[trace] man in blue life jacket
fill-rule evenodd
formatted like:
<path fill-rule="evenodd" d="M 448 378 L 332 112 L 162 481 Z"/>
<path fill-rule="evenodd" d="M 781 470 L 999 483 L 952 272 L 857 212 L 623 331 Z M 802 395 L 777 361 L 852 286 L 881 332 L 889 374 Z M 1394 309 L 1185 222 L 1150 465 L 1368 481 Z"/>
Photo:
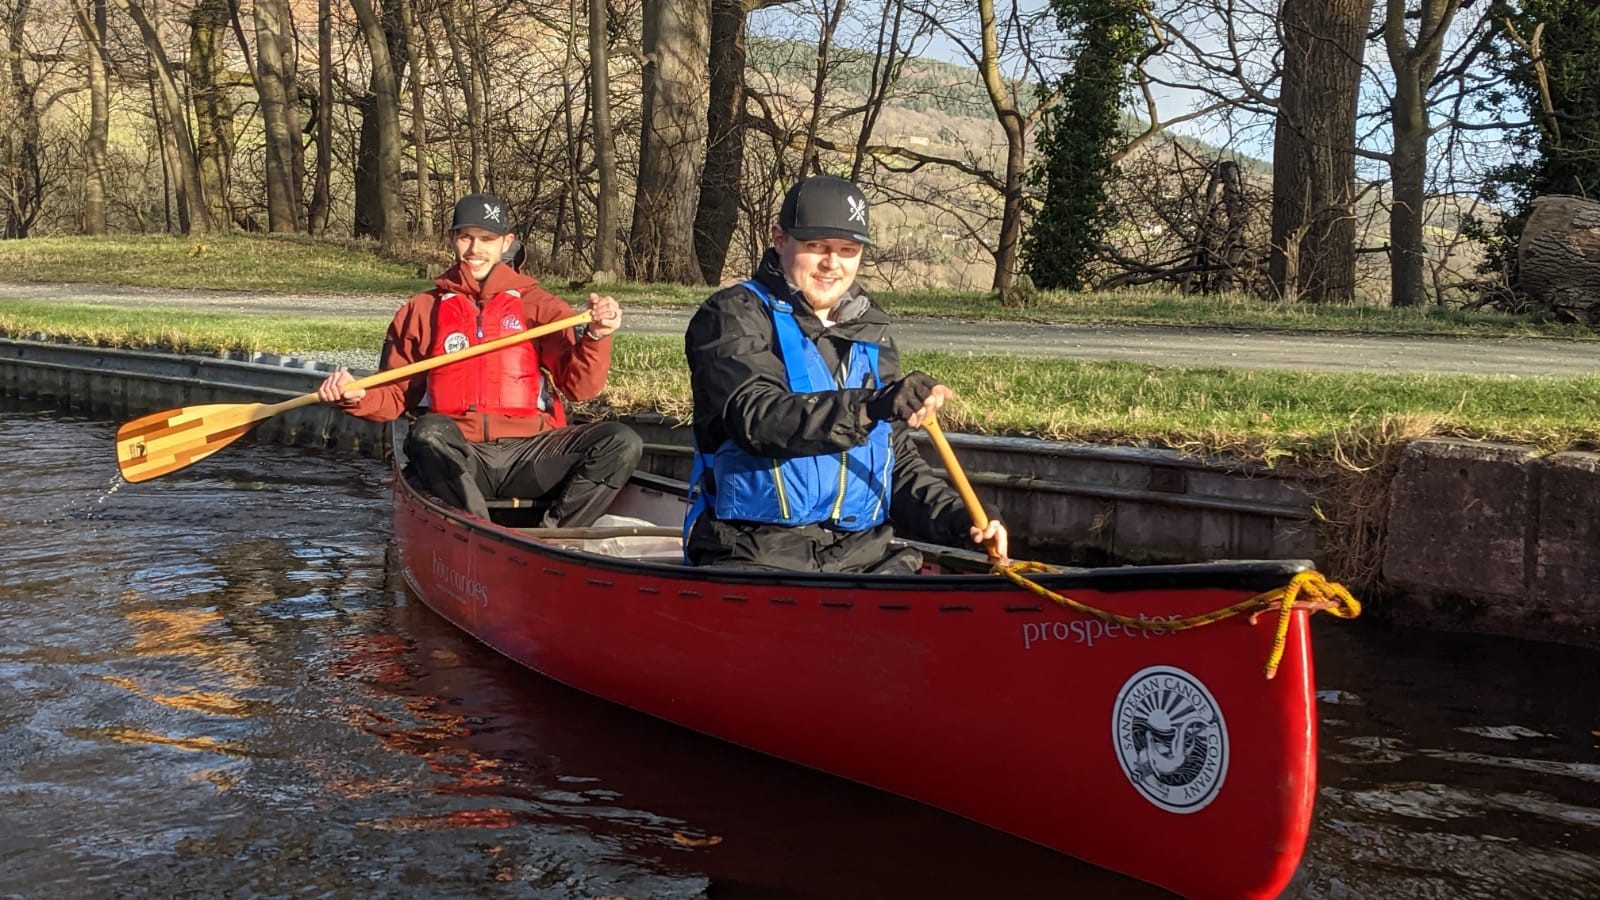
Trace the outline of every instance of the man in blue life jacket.
<path fill-rule="evenodd" d="M 855 282 L 865 247 L 869 245 L 867 200 L 855 183 L 831 176 L 812 176 L 794 185 L 785 197 L 767 249 L 752 279 L 714 293 L 694 315 L 686 331 L 686 353 L 691 375 L 696 466 L 692 480 L 693 502 L 685 526 L 685 556 L 694 565 L 785 570 L 908 574 L 921 568 L 921 556 L 913 548 L 891 546 L 893 534 L 944 544 L 993 541 L 1002 559 L 1008 550 L 1006 528 L 997 520 L 977 530 L 959 495 L 921 456 L 909 436 L 950 398 L 949 390 L 921 371 L 902 375 L 887 316 Z"/>

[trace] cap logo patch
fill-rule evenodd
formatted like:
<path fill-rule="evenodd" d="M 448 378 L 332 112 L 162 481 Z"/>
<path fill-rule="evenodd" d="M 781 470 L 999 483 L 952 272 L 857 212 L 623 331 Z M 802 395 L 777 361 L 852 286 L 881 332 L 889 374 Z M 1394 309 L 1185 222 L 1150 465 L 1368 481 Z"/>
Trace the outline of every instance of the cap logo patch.
<path fill-rule="evenodd" d="M 848 196 L 847 203 L 849 208 L 848 221 L 859 221 L 864 229 L 867 224 L 867 206 L 864 199 L 856 196 Z"/>
<path fill-rule="evenodd" d="M 500 206 L 485 202 L 483 214 L 485 220 L 500 223 L 502 222 L 502 210 Z"/>

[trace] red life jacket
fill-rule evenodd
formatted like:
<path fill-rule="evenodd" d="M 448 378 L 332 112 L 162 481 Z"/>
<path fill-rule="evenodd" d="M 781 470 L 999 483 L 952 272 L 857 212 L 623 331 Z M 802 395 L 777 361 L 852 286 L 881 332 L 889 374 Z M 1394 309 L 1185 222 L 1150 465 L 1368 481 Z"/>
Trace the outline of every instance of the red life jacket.
<path fill-rule="evenodd" d="M 533 340 L 429 371 L 427 378 L 431 410 L 453 416 L 471 414 L 527 416 L 548 412 L 555 428 L 565 425 L 564 411 L 553 392 L 546 392 L 538 351 Z M 522 299 L 516 291 L 496 293 L 480 310 L 471 299 L 456 293 L 441 293 L 435 312 L 434 346 L 429 349 L 429 357 L 445 354 L 525 330 Z"/>

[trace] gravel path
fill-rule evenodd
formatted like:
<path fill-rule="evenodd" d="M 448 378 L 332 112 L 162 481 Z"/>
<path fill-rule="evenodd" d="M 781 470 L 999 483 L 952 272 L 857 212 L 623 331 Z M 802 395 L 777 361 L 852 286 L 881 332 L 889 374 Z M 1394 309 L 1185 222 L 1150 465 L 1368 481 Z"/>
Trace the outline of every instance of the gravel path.
<path fill-rule="evenodd" d="M 901 344 L 905 349 L 979 353 L 1007 353 L 1092 360 L 1118 360 L 1159 365 L 1215 365 L 1239 368 L 1290 368 L 1332 371 L 1411 372 L 1530 376 L 1574 376 L 1600 369 L 1600 342 L 1522 338 L 1503 339 L 1247 332 L 1227 329 L 1062 325 L 902 318 L 896 325 Z M 404 298 L 390 296 L 294 295 L 74 285 L 0 284 L 0 298 L 139 306 L 153 305 L 218 312 L 374 317 L 386 321 Z M 625 330 L 643 334 L 681 335 L 690 314 L 688 310 L 625 310 Z"/>

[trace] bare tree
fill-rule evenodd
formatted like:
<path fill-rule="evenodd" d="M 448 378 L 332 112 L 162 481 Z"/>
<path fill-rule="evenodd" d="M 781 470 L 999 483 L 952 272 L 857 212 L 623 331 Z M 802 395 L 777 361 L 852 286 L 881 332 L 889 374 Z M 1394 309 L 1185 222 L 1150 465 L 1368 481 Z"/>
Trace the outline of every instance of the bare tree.
<path fill-rule="evenodd" d="M 141 35 L 155 69 L 153 76 L 159 99 L 156 110 L 158 119 L 164 126 L 168 163 L 175 179 L 180 231 L 185 234 L 208 234 L 215 228 L 206 200 L 200 176 L 197 153 L 188 122 L 184 115 L 182 97 L 174 70 L 162 45 L 157 31 L 142 5 L 142 0 L 116 0 L 117 5 L 133 20 Z"/>
<path fill-rule="evenodd" d="M 390 52 L 389 39 L 390 31 L 376 14 L 371 0 L 351 0 L 369 54 L 370 66 L 369 94 L 363 124 L 363 152 L 359 166 L 366 177 L 358 180 L 357 211 L 358 234 L 375 235 L 384 246 L 396 246 L 406 238 L 407 232 L 401 188 L 402 140 L 399 118 L 399 95 L 397 67 Z"/>
<path fill-rule="evenodd" d="M 907 21 L 908 7 L 906 0 L 890 0 L 882 6 L 876 26 L 868 30 L 873 36 L 871 65 L 866 94 L 857 108 L 845 111 L 847 116 L 859 114 L 860 122 L 851 161 L 849 179 L 853 181 L 860 180 L 870 160 L 867 150 L 885 106 L 897 88 L 901 74 L 915 47 L 928 36 L 929 25 L 920 19 L 921 27 Z"/>
<path fill-rule="evenodd" d="M 1384 44 L 1394 76 L 1394 89 L 1390 105 L 1393 144 L 1390 161 L 1393 190 L 1390 227 L 1392 293 L 1394 306 L 1420 306 L 1425 300 L 1423 227 L 1428 143 L 1432 132 L 1427 94 L 1439 69 L 1445 38 L 1462 0 L 1420 0 L 1414 14 L 1405 0 L 1385 0 L 1383 31 Z M 1416 19 L 1416 35 L 1408 33 L 1408 19 Z"/>
<path fill-rule="evenodd" d="M 1355 256 L 1355 129 L 1365 36 L 1374 0 L 1284 0 L 1282 11 L 1284 62 L 1273 153 L 1274 177 L 1271 278 L 1280 298 L 1321 302 L 1350 302 L 1354 296 Z"/>
<path fill-rule="evenodd" d="M 738 224 L 743 176 L 746 131 L 743 112 L 745 103 L 745 73 L 748 66 L 746 28 L 750 11 L 790 0 L 712 0 L 711 9 L 707 146 L 694 223 L 695 251 L 705 283 L 718 283 L 726 266 L 730 244 Z"/>
<path fill-rule="evenodd" d="M 289 64 L 293 52 L 288 38 L 290 21 L 287 0 L 255 0 L 254 15 L 257 48 L 256 86 L 259 93 L 265 144 L 265 179 L 269 231 L 292 232 L 300 230 L 300 212 L 302 199 L 299 195 L 294 146 L 299 141 L 299 131 L 291 114 L 291 98 L 295 96 L 293 71 Z"/>
<path fill-rule="evenodd" d="M 431 171 L 428 159 L 430 151 L 427 133 L 425 98 L 422 79 L 421 23 L 417 8 L 421 0 L 401 0 L 399 10 L 406 40 L 413 50 L 408 54 L 407 85 L 411 103 L 412 139 L 414 170 L 418 198 L 417 219 L 424 229 L 430 228 L 433 218 Z"/>
<path fill-rule="evenodd" d="M 106 195 L 107 146 L 109 129 L 109 83 L 104 47 L 106 28 L 106 0 L 86 0 L 82 4 L 74 3 L 74 15 L 85 45 L 86 79 L 90 97 L 90 115 L 84 149 L 84 203 L 82 226 L 85 234 L 93 236 L 103 235 L 107 232 Z"/>
<path fill-rule="evenodd" d="M 919 13 L 961 49 L 976 68 L 1004 139 L 1001 172 L 983 171 L 989 186 L 999 195 L 1001 207 L 997 235 L 991 249 L 995 266 L 992 287 L 1003 295 L 1008 292 L 1019 270 L 1019 255 L 1027 189 L 1027 136 L 1042 111 L 1058 100 L 1058 94 L 1039 99 L 1030 112 L 1024 113 L 1018 99 L 1018 91 L 1028 91 L 1029 85 L 1044 82 L 1038 70 L 1039 59 L 1032 51 L 1033 41 L 1054 33 L 1047 10 L 1027 15 L 1014 3 L 1003 17 L 997 15 L 994 0 L 978 0 L 977 49 L 972 46 L 969 38 L 941 20 L 935 24 L 928 10 Z M 1032 76 L 1024 80 L 1008 78 L 1003 67 L 1008 52 L 1017 55 Z"/>
<path fill-rule="evenodd" d="M 307 211 L 307 231 L 313 234 L 324 234 L 328 227 L 331 187 L 333 124 L 333 106 L 332 21 L 330 0 L 318 0 L 317 47 L 318 51 L 315 137 L 317 148 L 312 194 Z"/>
<path fill-rule="evenodd" d="M 688 284 L 703 281 L 695 255 L 693 231 L 701 165 L 704 161 L 709 80 L 710 3 L 706 1 L 647 0 L 642 48 L 645 55 L 643 115 L 638 179 L 627 266 L 629 277 L 637 281 L 664 281 Z"/>
<path fill-rule="evenodd" d="M 230 94 L 233 79 L 226 66 L 224 48 L 231 16 L 228 0 L 197 0 L 190 11 L 188 22 L 190 34 L 189 51 L 184 67 L 187 90 L 194 115 L 197 163 L 203 194 L 213 221 L 223 228 L 234 218 L 229 192 L 232 176 L 234 148 L 234 107 Z"/>
<path fill-rule="evenodd" d="M 610 70 L 608 3 L 604 0 L 588 0 L 589 95 L 597 176 L 596 215 L 596 237 L 594 245 L 593 274 L 597 281 L 613 281 L 619 273 L 617 239 L 620 226 L 618 174 L 611 113 Z"/>
<path fill-rule="evenodd" d="M 487 85 L 482 76 L 487 67 L 474 64 L 474 58 L 481 48 L 470 36 L 475 33 L 476 6 L 469 4 L 459 5 L 444 2 L 439 8 L 440 18 L 450 49 L 466 111 L 469 162 L 468 171 L 468 186 L 473 192 L 486 190 L 487 147 L 486 104 Z M 465 16 L 465 21 L 458 20 L 457 14 Z"/>
<path fill-rule="evenodd" d="M 43 188 L 41 173 L 41 115 L 37 98 L 38 80 L 29 76 L 25 63 L 29 55 L 26 42 L 31 0 L 17 0 L 5 8 L 5 29 L 8 88 L 7 104 L 13 111 L 14 118 L 6 133 L 0 135 L 0 163 L 5 175 L 3 188 L 6 204 L 4 238 L 27 237 L 42 208 Z"/>

